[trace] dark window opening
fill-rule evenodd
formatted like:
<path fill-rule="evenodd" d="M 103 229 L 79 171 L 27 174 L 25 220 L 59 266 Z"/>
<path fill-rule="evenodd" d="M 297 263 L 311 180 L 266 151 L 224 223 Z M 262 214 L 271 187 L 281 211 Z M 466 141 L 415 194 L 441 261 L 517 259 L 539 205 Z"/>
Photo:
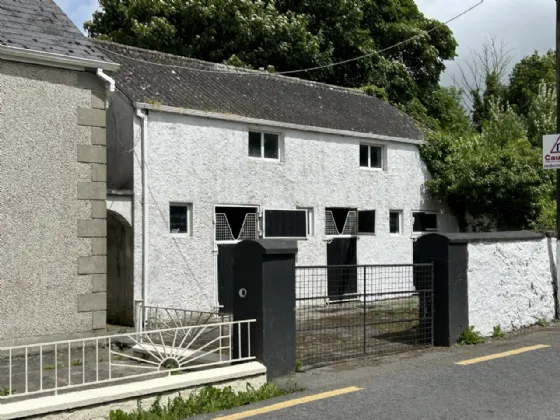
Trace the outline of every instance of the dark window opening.
<path fill-rule="evenodd" d="M 413 232 L 419 232 L 436 231 L 438 230 L 437 225 L 437 213 L 418 212 L 414 212 L 413 215 Z"/>
<path fill-rule="evenodd" d="M 188 233 L 188 205 L 170 205 L 169 209 L 170 219 L 170 233 Z"/>
<path fill-rule="evenodd" d="M 261 133 L 257 132 L 249 132 L 249 156 L 251 157 L 255 157 L 260 158 L 261 156 Z"/>
<path fill-rule="evenodd" d="M 270 238 L 306 238 L 307 234 L 307 210 L 265 210 L 265 237 Z"/>
<path fill-rule="evenodd" d="M 365 145 L 360 145 L 360 166 L 363 167 L 368 167 L 369 165 L 369 146 Z"/>
<path fill-rule="evenodd" d="M 238 239 L 245 220 L 247 214 L 253 213 L 257 213 L 257 209 L 249 207 L 215 207 L 215 214 L 224 214 L 226 218 L 234 240 Z M 218 236 L 218 232 L 216 229 L 216 240 L 223 240 L 223 238 Z"/>
<path fill-rule="evenodd" d="M 390 233 L 398 234 L 400 233 L 401 213 L 397 211 L 391 211 L 390 214 Z"/>
<path fill-rule="evenodd" d="M 375 210 L 363 210 L 358 212 L 358 234 L 375 234 Z"/>

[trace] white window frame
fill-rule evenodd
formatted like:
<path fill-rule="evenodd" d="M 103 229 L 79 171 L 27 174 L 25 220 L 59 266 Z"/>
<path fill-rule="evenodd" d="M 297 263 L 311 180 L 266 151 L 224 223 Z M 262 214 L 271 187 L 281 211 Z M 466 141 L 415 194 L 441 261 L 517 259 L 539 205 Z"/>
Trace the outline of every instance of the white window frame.
<path fill-rule="evenodd" d="M 412 230 L 413 230 L 412 234 L 415 235 L 420 235 L 428 233 L 439 232 L 440 230 L 440 223 L 439 212 L 435 211 L 427 210 L 413 210 L 411 213 Z M 414 216 L 416 213 L 435 214 L 436 216 L 436 229 L 434 230 L 418 231 L 414 231 Z"/>
<path fill-rule="evenodd" d="M 271 239 L 286 240 L 307 240 L 309 236 L 301 237 L 270 237 L 266 236 L 266 210 L 273 211 L 306 211 L 306 233 L 310 232 L 308 224 L 309 222 L 307 209 L 301 208 L 292 209 L 274 208 L 264 208 L 262 212 L 262 230 L 261 228 L 263 238 Z"/>
<path fill-rule="evenodd" d="M 384 171 L 386 168 L 386 149 L 385 145 L 379 143 L 361 142 L 359 144 L 359 149 L 362 146 L 368 146 L 368 167 L 363 166 L 358 162 L 360 169 L 372 171 Z M 371 147 L 376 147 L 381 149 L 381 163 L 380 167 L 371 167 Z M 359 161 L 359 156 L 360 150 L 358 150 L 358 161 Z"/>
<path fill-rule="evenodd" d="M 185 202 L 178 202 L 174 201 L 169 203 L 169 207 L 168 214 L 169 219 L 168 222 L 168 231 L 171 236 L 176 237 L 182 238 L 187 237 L 191 237 L 193 234 L 193 204 Z M 179 207 L 185 207 L 187 212 L 186 216 L 187 226 L 187 232 L 173 232 L 171 229 L 171 218 L 170 209 L 172 206 Z"/>
<path fill-rule="evenodd" d="M 390 210 L 389 213 L 389 233 L 392 235 L 396 236 L 400 236 L 402 235 L 404 230 L 403 227 L 404 218 L 403 217 L 403 211 L 401 210 Z M 391 232 L 390 220 L 392 212 L 393 213 L 397 213 L 399 217 L 398 220 L 398 232 Z"/>
<path fill-rule="evenodd" d="M 300 210 L 305 210 L 307 213 L 306 222 L 307 220 L 307 238 L 313 237 L 315 233 L 315 223 L 314 208 L 312 207 L 299 207 L 299 206 L 295 209 Z"/>
<path fill-rule="evenodd" d="M 283 137 L 282 133 L 273 131 L 254 128 L 249 127 L 247 131 L 247 154 L 249 154 L 249 133 L 251 132 L 260 133 L 260 147 L 261 153 L 260 157 L 250 156 L 248 155 L 249 159 L 262 161 L 263 160 L 271 162 L 279 162 L 283 161 Z M 277 146 L 277 158 L 269 158 L 265 157 L 264 152 L 264 134 L 276 135 L 278 139 Z"/>

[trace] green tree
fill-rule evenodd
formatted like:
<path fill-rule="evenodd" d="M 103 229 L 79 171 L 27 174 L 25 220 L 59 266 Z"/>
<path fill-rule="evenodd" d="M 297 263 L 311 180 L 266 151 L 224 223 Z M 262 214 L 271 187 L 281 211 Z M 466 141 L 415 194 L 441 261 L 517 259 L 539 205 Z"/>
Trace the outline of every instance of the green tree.
<path fill-rule="evenodd" d="M 92 20 L 83 24 L 90 36 L 121 43 L 214 62 L 229 60 L 255 68 L 273 66 L 279 70 L 317 65 L 328 60 L 328 54 L 320 52 L 321 34 L 314 35 L 309 31 L 307 17 L 293 12 L 279 13 L 271 2 L 260 0 L 100 0 L 100 11 L 94 12 Z"/>
<path fill-rule="evenodd" d="M 524 58 L 514 66 L 510 76 L 509 85 L 507 91 L 507 100 L 520 116 L 527 116 L 533 101 L 539 94 L 541 84 L 544 83 L 550 87 L 555 86 L 556 78 L 556 56 L 554 51 L 550 50 L 542 55 L 536 51 L 531 55 Z"/>
<path fill-rule="evenodd" d="M 431 113 L 432 107 L 428 98 L 439 90 L 439 79 L 445 68 L 444 61 L 454 57 L 457 44 L 450 29 L 440 22 L 425 18 L 412 0 L 256 0 L 100 0 L 100 8 L 84 26 L 90 36 L 127 44 L 215 62 L 224 62 L 256 68 L 272 68 L 278 71 L 289 71 L 315 66 L 321 66 L 363 55 L 368 57 L 338 66 L 327 67 L 314 71 L 293 73 L 295 76 L 352 88 L 367 86 L 393 103 L 405 105 L 416 99 Z M 378 51 L 394 45 L 412 37 L 414 39 L 382 53 Z"/>
<path fill-rule="evenodd" d="M 486 121 L 490 120 L 490 114 L 492 111 L 492 107 L 496 105 L 503 109 L 506 103 L 506 86 L 501 82 L 500 77 L 496 72 L 489 72 L 486 76 L 484 92 L 481 92 L 478 88 L 471 93 L 473 100 L 473 104 L 472 121 L 475 128 L 479 131 L 481 131 Z"/>
<path fill-rule="evenodd" d="M 549 174 L 543 170 L 540 161 L 540 150 L 533 148 L 527 138 L 524 121 L 509 107 L 505 109 L 493 102 L 481 133 L 467 132 L 460 135 L 453 133 L 433 133 L 429 135 L 426 143 L 420 150 L 434 178 L 427 183 L 428 190 L 437 198 L 446 202 L 458 217 L 460 226 L 464 231 L 469 226 L 477 230 L 515 230 L 533 227 L 542 222 L 543 208 L 550 204 L 551 179 Z"/>

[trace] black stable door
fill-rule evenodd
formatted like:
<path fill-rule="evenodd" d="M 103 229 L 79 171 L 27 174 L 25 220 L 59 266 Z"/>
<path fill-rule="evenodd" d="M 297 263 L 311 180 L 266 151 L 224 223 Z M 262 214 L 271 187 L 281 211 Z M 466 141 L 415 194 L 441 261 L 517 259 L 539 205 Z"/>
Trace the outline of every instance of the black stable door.
<path fill-rule="evenodd" d="M 357 238 L 334 238 L 331 242 L 327 244 L 328 286 L 328 296 L 331 301 L 354 299 L 357 293 Z"/>

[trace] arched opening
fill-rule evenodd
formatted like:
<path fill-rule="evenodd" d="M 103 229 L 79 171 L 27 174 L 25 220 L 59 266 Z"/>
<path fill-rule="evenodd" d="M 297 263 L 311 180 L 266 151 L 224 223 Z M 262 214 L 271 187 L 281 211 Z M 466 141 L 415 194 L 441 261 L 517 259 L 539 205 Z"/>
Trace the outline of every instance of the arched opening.
<path fill-rule="evenodd" d="M 134 327 L 134 301 L 133 278 L 133 256 L 132 229 L 130 225 L 122 216 L 115 212 L 108 210 L 107 213 L 107 322 L 112 325 L 127 326 Z"/>

